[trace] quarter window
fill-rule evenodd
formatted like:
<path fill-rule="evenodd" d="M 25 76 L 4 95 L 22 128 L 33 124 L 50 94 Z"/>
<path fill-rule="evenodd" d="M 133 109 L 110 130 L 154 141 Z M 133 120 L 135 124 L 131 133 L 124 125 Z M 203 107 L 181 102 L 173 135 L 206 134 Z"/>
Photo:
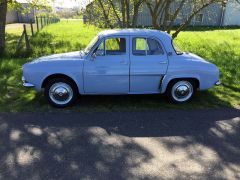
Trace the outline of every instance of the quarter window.
<path fill-rule="evenodd" d="M 158 41 L 154 39 L 148 38 L 133 38 L 133 47 L 132 51 L 133 55 L 139 56 L 152 55 L 160 55 L 164 54 L 162 47 Z"/>

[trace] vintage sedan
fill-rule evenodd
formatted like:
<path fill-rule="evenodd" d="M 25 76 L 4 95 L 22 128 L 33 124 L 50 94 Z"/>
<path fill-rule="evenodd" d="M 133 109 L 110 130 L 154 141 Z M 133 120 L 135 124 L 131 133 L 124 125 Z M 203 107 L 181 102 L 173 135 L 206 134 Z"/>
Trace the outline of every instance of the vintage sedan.
<path fill-rule="evenodd" d="M 172 102 L 177 103 L 181 103 L 189 101 L 193 96 L 196 90 L 205 90 L 216 85 L 220 85 L 218 68 L 213 64 L 194 54 L 190 53 L 185 53 L 176 51 L 173 45 L 171 36 L 166 33 L 157 30 L 135 29 L 127 29 L 123 30 L 110 30 L 104 31 L 98 34 L 83 51 L 73 52 L 42 57 L 23 65 L 23 86 L 28 87 L 33 87 L 38 91 L 44 90 L 45 95 L 50 104 L 57 107 L 65 107 L 71 104 L 75 101 L 79 94 L 84 95 L 143 94 L 153 94 L 157 93 L 161 94 L 166 93 Z"/>

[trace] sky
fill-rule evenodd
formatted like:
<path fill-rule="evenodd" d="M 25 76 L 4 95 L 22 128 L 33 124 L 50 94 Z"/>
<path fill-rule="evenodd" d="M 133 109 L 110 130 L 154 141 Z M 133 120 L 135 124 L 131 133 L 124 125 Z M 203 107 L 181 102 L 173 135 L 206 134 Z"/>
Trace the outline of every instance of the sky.
<path fill-rule="evenodd" d="M 53 4 L 54 7 L 61 7 L 70 8 L 74 7 L 78 6 L 76 7 L 80 7 L 84 8 L 91 0 L 55 0 Z"/>
<path fill-rule="evenodd" d="M 70 8 L 78 6 L 76 7 L 80 7 L 84 8 L 88 3 L 92 1 L 93 0 L 52 0 L 54 1 L 53 4 L 54 7 L 61 7 Z M 16 0 L 21 3 L 31 2 L 31 0 Z"/>

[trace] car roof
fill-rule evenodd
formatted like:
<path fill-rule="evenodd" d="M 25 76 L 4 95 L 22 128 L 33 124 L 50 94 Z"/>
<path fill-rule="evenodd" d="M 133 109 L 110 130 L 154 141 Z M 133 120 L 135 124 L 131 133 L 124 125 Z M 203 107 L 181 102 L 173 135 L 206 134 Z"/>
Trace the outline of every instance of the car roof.
<path fill-rule="evenodd" d="M 146 36 L 144 35 L 153 36 L 170 37 L 171 39 L 171 36 L 165 32 L 157 30 L 147 29 L 114 29 L 110 30 L 105 30 L 101 32 L 97 35 L 101 36 L 105 37 L 103 36 L 119 35 L 141 35 Z"/>

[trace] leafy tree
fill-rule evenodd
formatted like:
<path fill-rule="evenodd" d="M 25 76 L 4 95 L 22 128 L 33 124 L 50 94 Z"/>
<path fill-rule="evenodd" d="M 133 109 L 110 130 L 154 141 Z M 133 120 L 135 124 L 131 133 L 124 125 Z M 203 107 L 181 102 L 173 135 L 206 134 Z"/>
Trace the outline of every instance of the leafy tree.
<path fill-rule="evenodd" d="M 30 10 L 25 8 L 22 5 L 15 0 L 0 0 L 0 37 L 0 54 L 1 56 L 4 51 L 5 47 L 5 32 L 6 20 L 7 10 L 10 9 L 14 9 L 21 10 L 22 13 L 27 12 Z M 50 7 L 50 0 L 32 0 L 27 4 L 29 4 L 28 8 L 45 9 L 49 9 Z"/>
<path fill-rule="evenodd" d="M 166 31 L 170 33 L 174 25 L 176 20 L 181 16 L 181 23 L 174 33 L 172 35 L 174 39 L 180 32 L 189 25 L 194 17 L 205 8 L 215 3 L 219 3 L 224 6 L 228 0 L 95 0 L 87 7 L 85 13 L 87 17 L 91 17 L 89 19 L 90 23 L 94 23 L 96 25 L 113 28 L 115 27 L 126 28 L 133 27 L 137 27 L 138 16 L 141 11 L 141 7 L 148 9 L 152 20 L 152 26 L 156 29 Z M 187 8 L 189 14 L 184 16 L 184 12 Z"/>
<path fill-rule="evenodd" d="M 113 28 L 117 26 L 123 28 L 136 27 L 137 23 L 138 17 L 139 12 L 144 0 L 117 0 L 119 1 L 113 0 L 96 0 L 91 3 L 90 3 L 86 9 L 85 14 L 89 19 L 90 22 L 95 24 L 96 25 Z"/>
<path fill-rule="evenodd" d="M 177 37 L 178 34 L 191 23 L 192 19 L 201 11 L 205 8 L 215 3 L 222 3 L 223 5 L 227 2 L 224 0 L 153 0 L 155 1 L 150 0 L 146 0 L 146 4 L 150 12 L 152 19 L 152 23 L 154 28 L 169 32 L 171 31 L 175 21 L 180 15 L 182 21 L 180 25 L 174 33 L 172 34 L 173 38 Z M 187 7 L 190 13 L 186 16 L 185 17 L 181 16 L 183 12 Z M 173 3 L 176 5 L 174 9 L 173 7 Z"/>

